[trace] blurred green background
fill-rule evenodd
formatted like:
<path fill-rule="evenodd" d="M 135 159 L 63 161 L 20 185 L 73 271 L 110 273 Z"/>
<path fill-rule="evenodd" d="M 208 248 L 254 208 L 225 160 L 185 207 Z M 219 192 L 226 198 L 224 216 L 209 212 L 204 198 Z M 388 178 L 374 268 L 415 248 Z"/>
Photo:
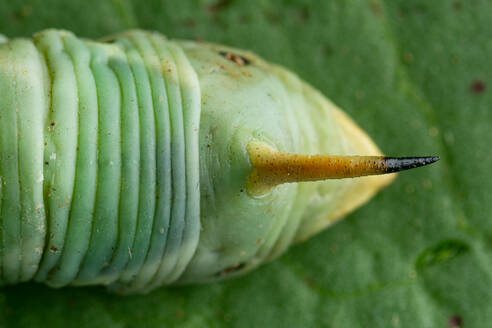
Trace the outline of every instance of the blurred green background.
<path fill-rule="evenodd" d="M 128 0 L 0 0 L 0 32 L 10 37 L 31 35 L 38 30 L 50 27 L 69 29 L 81 36 L 96 38 L 130 28 L 158 30 L 170 37 L 210 41 L 252 50 L 268 60 L 285 66 L 298 74 L 343 108 L 370 134 L 385 153 L 393 155 L 441 155 L 441 161 L 429 167 L 401 174 L 395 183 L 343 221 L 306 242 L 295 246 L 281 258 L 239 279 L 207 285 L 161 289 L 145 296 L 120 297 L 108 294 L 101 288 L 71 288 L 56 290 L 34 284 L 3 288 L 0 292 L 0 326 L 7 327 L 336 327 L 492 327 L 492 176 L 488 171 L 491 165 L 492 81 L 492 0 L 286 0 L 280 1 L 252 0 L 152 0 L 148 1 Z"/>

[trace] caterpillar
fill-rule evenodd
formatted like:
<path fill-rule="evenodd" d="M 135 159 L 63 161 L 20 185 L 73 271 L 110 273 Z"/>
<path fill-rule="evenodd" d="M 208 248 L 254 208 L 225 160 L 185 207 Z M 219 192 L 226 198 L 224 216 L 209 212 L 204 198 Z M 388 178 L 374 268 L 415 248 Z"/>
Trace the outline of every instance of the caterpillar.
<path fill-rule="evenodd" d="M 394 179 L 395 174 L 382 175 L 435 162 L 438 157 L 385 158 L 371 139 L 347 115 L 321 94 L 286 69 L 266 62 L 250 52 L 202 42 L 171 40 L 156 32 L 128 31 L 96 42 L 79 38 L 67 31 L 45 30 L 31 38 L 0 39 L 0 286 L 33 280 L 53 287 L 103 285 L 118 293 L 143 293 L 164 285 L 213 281 L 239 275 L 279 256 L 292 244 L 310 237 L 361 205 Z"/>

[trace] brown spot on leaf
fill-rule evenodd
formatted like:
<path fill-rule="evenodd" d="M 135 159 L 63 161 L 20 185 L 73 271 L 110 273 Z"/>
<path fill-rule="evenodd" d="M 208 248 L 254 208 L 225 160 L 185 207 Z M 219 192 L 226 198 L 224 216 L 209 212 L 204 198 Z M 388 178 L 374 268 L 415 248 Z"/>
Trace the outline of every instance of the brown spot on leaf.
<path fill-rule="evenodd" d="M 404 62 L 407 64 L 412 64 L 414 60 L 414 55 L 412 53 L 408 52 L 404 52 L 403 57 Z"/>
<path fill-rule="evenodd" d="M 463 327 L 463 320 L 461 316 L 457 315 L 454 315 L 450 317 L 448 322 L 449 326 L 449 327 L 454 328 L 458 328 Z"/>
<path fill-rule="evenodd" d="M 324 44 L 321 49 L 323 55 L 327 57 L 333 55 L 334 51 L 334 50 L 332 46 L 328 44 Z"/>
<path fill-rule="evenodd" d="M 371 10 L 375 16 L 380 16 L 382 14 L 382 10 L 380 2 L 376 0 L 371 0 L 370 3 Z"/>
<path fill-rule="evenodd" d="M 462 7 L 463 7 L 461 2 L 460 1 L 457 1 L 453 2 L 453 9 L 457 10 L 457 11 L 462 9 Z"/>
<path fill-rule="evenodd" d="M 481 80 L 475 80 L 472 84 L 470 88 L 472 92 L 476 94 L 480 94 L 484 92 L 486 88 L 485 82 Z"/>
<path fill-rule="evenodd" d="M 310 15 L 310 8 L 307 6 L 303 6 L 299 11 L 299 17 L 302 22 L 306 22 L 309 19 Z"/>
<path fill-rule="evenodd" d="M 32 16 L 33 10 L 34 9 L 30 6 L 24 6 L 18 10 L 14 12 L 14 18 L 17 20 L 23 20 L 31 16 Z"/>
<path fill-rule="evenodd" d="M 427 12 L 427 7 L 423 4 L 414 4 L 416 5 L 409 4 L 409 5 L 402 7 L 401 6 L 398 10 L 398 15 L 402 18 L 404 18 L 410 15 L 417 15 L 426 14 Z"/>
<path fill-rule="evenodd" d="M 219 0 L 219 1 L 207 7 L 209 12 L 214 14 L 222 10 L 227 8 L 228 6 L 232 4 L 233 0 Z"/>
<path fill-rule="evenodd" d="M 59 251 L 58 250 L 58 248 L 54 246 L 51 246 L 50 249 L 50 251 L 55 252 Z"/>
<path fill-rule="evenodd" d="M 178 23 L 180 24 L 187 27 L 192 28 L 196 26 L 196 22 L 192 17 L 188 17 L 188 18 L 183 19 Z"/>
<path fill-rule="evenodd" d="M 263 11 L 263 14 L 268 22 L 273 25 L 277 25 L 279 23 L 280 19 L 279 15 L 277 11 L 268 9 Z"/>

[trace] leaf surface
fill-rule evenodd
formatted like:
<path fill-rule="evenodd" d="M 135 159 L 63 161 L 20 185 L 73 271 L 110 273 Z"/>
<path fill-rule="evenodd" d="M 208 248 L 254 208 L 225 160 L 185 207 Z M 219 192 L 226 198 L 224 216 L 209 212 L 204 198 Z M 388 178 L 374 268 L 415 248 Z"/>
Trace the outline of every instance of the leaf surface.
<path fill-rule="evenodd" d="M 57 291 L 34 283 L 0 289 L 0 326 L 9 327 L 210 327 L 431 327 L 490 327 L 492 323 L 492 176 L 488 171 L 491 166 L 492 125 L 492 2 L 485 0 L 349 0 L 343 1 L 287 0 L 272 2 L 261 0 L 248 1 L 228 0 L 147 1 L 129 0 L 30 0 L 0 1 L 0 32 L 10 37 L 27 36 L 49 27 L 69 29 L 81 36 L 96 38 L 131 28 L 156 29 L 172 38 L 204 40 L 252 50 L 268 60 L 286 66 L 320 90 L 352 116 L 374 139 L 384 152 L 392 156 L 439 155 L 442 161 L 430 167 L 400 174 L 398 179 L 369 203 L 339 223 L 306 242 L 295 246 L 279 259 L 239 279 L 206 285 L 160 289 L 146 296 L 121 297 L 108 294 L 101 288 L 68 288 Z"/>

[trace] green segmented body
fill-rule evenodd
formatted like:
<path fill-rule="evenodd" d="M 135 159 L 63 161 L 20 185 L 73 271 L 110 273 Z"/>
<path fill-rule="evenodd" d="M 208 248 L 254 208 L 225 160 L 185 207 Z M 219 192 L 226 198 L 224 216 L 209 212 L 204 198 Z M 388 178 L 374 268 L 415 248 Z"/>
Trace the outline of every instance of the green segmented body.
<path fill-rule="evenodd" d="M 34 40 L 16 40 L 4 44 L 0 50 L 1 75 L 0 122 L 1 222 L 2 226 L 1 281 L 10 284 L 34 279 L 58 287 L 66 285 L 111 284 L 130 289 L 142 289 L 151 284 L 170 283 L 179 278 L 196 248 L 199 236 L 198 130 L 200 114 L 200 92 L 197 77 L 184 53 L 179 47 L 158 34 L 139 32 L 129 32 L 111 43 L 100 43 L 79 39 L 67 31 L 46 31 L 36 35 Z"/>
<path fill-rule="evenodd" d="M 239 275 L 283 253 L 292 243 L 303 240 L 326 227 L 366 201 L 393 178 L 377 177 L 272 185 L 257 185 L 262 194 L 248 191 L 248 179 L 256 171 L 254 154 L 248 151 L 249 145 L 264 145 L 267 153 L 322 154 L 380 155 L 380 151 L 363 131 L 332 103 L 289 71 L 268 63 L 251 53 L 222 46 L 198 42 L 169 40 L 157 33 L 130 31 L 100 42 L 81 39 L 66 31 L 47 30 L 35 35 L 33 39 L 6 39 L 0 35 L 0 286 L 33 280 L 54 287 L 90 285 L 105 285 L 114 291 L 124 293 L 146 292 L 162 285 L 211 281 Z"/>

